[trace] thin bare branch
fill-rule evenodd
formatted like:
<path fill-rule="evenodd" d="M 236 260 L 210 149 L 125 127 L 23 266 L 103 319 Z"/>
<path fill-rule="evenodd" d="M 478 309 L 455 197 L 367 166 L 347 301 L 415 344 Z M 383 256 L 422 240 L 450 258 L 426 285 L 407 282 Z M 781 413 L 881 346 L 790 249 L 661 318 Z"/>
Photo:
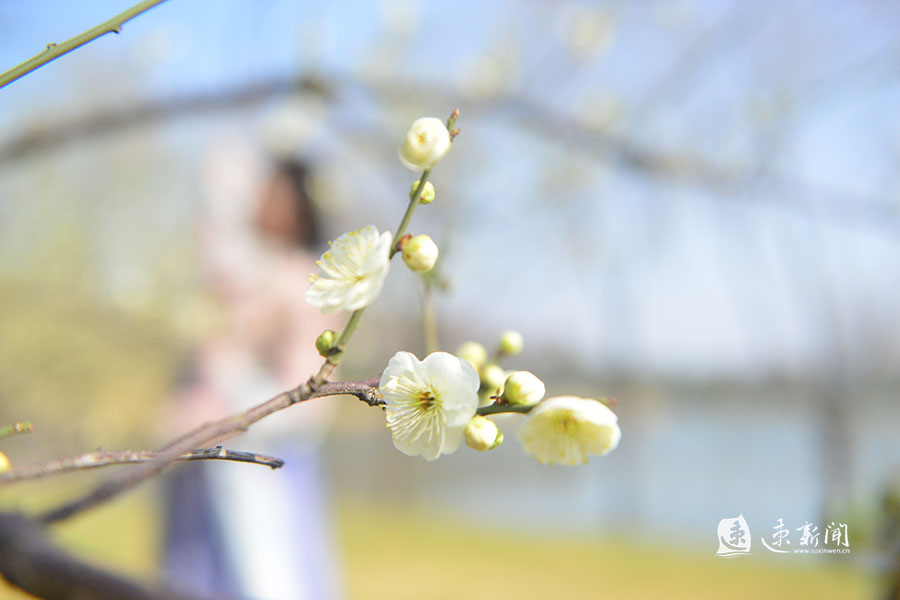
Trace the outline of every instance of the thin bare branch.
<path fill-rule="evenodd" d="M 148 462 L 158 457 L 160 453 L 146 450 L 112 451 L 100 449 L 93 452 L 14 468 L 0 474 L 0 487 L 22 481 L 39 479 L 58 474 L 80 470 L 93 469 L 113 465 L 131 464 Z M 220 460 L 252 463 L 276 469 L 284 465 L 284 461 L 278 458 L 255 453 L 231 450 L 220 447 L 196 449 L 183 454 L 174 460 L 179 461 L 208 460 Z"/>
<path fill-rule="evenodd" d="M 45 50 L 23 63 L 16 66 L 0 75 L 0 88 L 34 71 L 52 61 L 108 33 L 120 33 L 123 25 L 128 21 L 147 11 L 166 0 L 144 0 L 110 19 L 70 39 L 58 44 L 54 43 L 47 44 Z"/>
<path fill-rule="evenodd" d="M 333 395 L 353 395 L 372 406 L 381 404 L 380 394 L 375 387 L 378 380 L 373 378 L 355 382 L 317 382 L 318 378 L 328 376 L 335 367 L 326 361 L 316 376 L 292 389 L 281 393 L 249 410 L 201 426 L 167 444 L 150 460 L 114 475 L 87 494 L 38 516 L 41 522 L 47 524 L 66 519 L 107 501 L 162 471 L 171 463 L 193 448 L 202 447 L 245 431 L 254 423 L 276 412 L 312 398 Z"/>

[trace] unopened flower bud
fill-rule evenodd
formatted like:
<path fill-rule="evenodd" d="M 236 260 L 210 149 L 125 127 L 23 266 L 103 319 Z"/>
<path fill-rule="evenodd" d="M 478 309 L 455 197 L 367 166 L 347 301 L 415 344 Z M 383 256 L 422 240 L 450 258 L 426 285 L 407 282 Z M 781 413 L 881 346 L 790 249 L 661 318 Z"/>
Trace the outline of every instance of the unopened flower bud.
<path fill-rule="evenodd" d="M 515 330 L 507 330 L 502 333 L 500 338 L 499 345 L 500 353 L 508 355 L 515 355 L 520 353 L 523 348 L 524 342 L 522 334 Z"/>
<path fill-rule="evenodd" d="M 468 341 L 459 346 L 456 353 L 457 356 L 468 362 L 477 370 L 481 369 L 487 359 L 487 351 L 480 343 L 473 341 Z"/>
<path fill-rule="evenodd" d="M 11 464 L 7 456 L 2 452 L 0 452 L 0 473 L 7 471 L 11 468 Z"/>
<path fill-rule="evenodd" d="M 412 170 L 418 170 L 429 169 L 447 153 L 450 148 L 451 142 L 450 133 L 442 120 L 432 117 L 425 117 L 417 120 L 412 123 L 406 135 L 404 142 L 399 151 L 399 158 L 406 167 Z"/>
<path fill-rule="evenodd" d="M 426 272 L 431 270 L 434 266 L 438 258 L 439 252 L 438 248 L 434 241 L 427 235 L 422 234 L 413 237 L 403 245 L 402 254 L 404 261 L 411 270 L 418 272 Z"/>
<path fill-rule="evenodd" d="M 491 363 L 483 366 L 480 372 L 482 387 L 483 388 L 493 393 L 495 392 L 499 394 L 502 390 L 506 376 L 506 372 L 499 365 Z"/>
<path fill-rule="evenodd" d="M 336 344 L 337 338 L 336 332 L 332 330 L 325 330 L 315 339 L 315 345 L 318 352 L 322 357 L 327 357 Z"/>
<path fill-rule="evenodd" d="M 541 380 L 531 373 L 526 371 L 516 371 L 509 375 L 505 382 L 502 400 L 508 404 L 529 406 L 535 404 L 541 400 L 545 393 L 545 385 Z"/>
<path fill-rule="evenodd" d="M 430 181 L 425 183 L 420 193 L 419 202 L 422 204 L 430 204 L 435 198 L 435 192 L 433 184 Z M 410 192 L 411 197 L 414 195 L 420 184 L 420 180 L 417 180 L 412 186 Z"/>
<path fill-rule="evenodd" d="M 478 451 L 485 451 L 494 449 L 502 443 L 503 439 L 503 435 L 495 423 L 491 420 L 479 415 L 475 415 L 469 422 L 465 430 L 465 439 L 468 446 Z"/>

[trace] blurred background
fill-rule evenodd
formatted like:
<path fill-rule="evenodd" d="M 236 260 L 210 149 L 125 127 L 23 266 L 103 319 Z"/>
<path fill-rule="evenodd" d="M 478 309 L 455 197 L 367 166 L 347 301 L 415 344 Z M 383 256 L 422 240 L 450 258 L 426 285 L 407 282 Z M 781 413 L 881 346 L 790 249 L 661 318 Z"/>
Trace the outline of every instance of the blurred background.
<path fill-rule="evenodd" d="M 401 165 L 395 153 L 411 120 L 461 110 L 460 135 L 433 175 L 438 200 L 416 212 L 411 231 L 430 234 L 441 247 L 440 279 L 434 292 L 441 347 L 451 351 L 470 338 L 493 348 L 501 331 L 514 327 L 525 335 L 525 351 L 502 366 L 530 370 L 546 381 L 549 395 L 615 396 L 623 437 L 617 451 L 580 468 L 546 468 L 526 457 L 514 437 L 515 417 L 503 420 L 507 443 L 487 454 L 461 450 L 432 464 L 394 451 L 381 414 L 352 399 L 322 400 L 338 406 L 315 449 L 341 598 L 688 597 L 888 597 L 898 562 L 900 291 L 900 36 L 900 7 L 884 2 L 602 2 L 390 0 L 367 3 L 304 1 L 170 0 L 106 36 L 0 90 L 0 423 L 31 419 L 35 432 L 1 441 L 14 465 L 93 450 L 156 448 L 179 427 L 169 405 L 193 353 L 224 326 L 222 302 L 203 277 L 211 243 L 228 248 L 276 163 L 297 160 L 310 169 L 305 191 L 316 206 L 325 240 L 368 223 L 394 231 L 415 175 Z M 167 491 L 161 480 L 59 528 L 60 541 L 84 556 L 147 579 L 163 577 Z M 423 354 L 423 282 L 397 263 L 349 349 L 342 378 L 377 376 L 397 349 Z M 0 2 L 0 69 L 5 69 L 126 9 L 129 1 Z M 851 553 L 839 555 L 777 555 L 762 548 L 779 518 L 788 526 L 847 524 Z M 36 510 L 87 489 L 104 474 L 81 473 L 2 490 L 0 506 Z M 716 558 L 718 521 L 740 515 L 746 518 L 754 544 L 751 557 Z M 253 466 L 217 464 L 210 467 L 244 473 Z M 257 451 L 238 437 L 228 447 Z"/>

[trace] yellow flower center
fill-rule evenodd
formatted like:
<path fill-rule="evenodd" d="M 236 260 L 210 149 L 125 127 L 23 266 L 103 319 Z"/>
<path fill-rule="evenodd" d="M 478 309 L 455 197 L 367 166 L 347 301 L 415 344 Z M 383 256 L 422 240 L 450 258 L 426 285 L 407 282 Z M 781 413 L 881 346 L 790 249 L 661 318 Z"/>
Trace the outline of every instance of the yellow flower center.
<path fill-rule="evenodd" d="M 417 397 L 420 406 L 425 409 L 432 408 L 436 403 L 437 399 L 432 390 L 420 391 Z"/>
<path fill-rule="evenodd" d="M 574 432 L 577 427 L 577 422 L 570 411 L 567 411 L 556 420 L 556 432 L 562 434 L 569 434 L 570 432 Z"/>

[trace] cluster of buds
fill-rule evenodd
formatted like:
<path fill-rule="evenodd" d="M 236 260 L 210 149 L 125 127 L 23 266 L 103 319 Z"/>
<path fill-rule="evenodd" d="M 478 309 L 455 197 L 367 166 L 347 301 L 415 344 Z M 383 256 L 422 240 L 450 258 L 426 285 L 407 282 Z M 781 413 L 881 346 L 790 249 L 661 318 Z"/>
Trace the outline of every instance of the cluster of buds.
<path fill-rule="evenodd" d="M 544 394 L 544 383 L 528 371 L 507 371 L 498 363 L 501 358 L 518 354 L 522 351 L 524 345 L 523 336 L 516 330 L 507 330 L 500 335 L 495 353 L 491 356 L 483 345 L 475 341 L 468 341 L 459 346 L 456 355 L 473 366 L 479 375 L 479 406 L 483 407 L 498 403 L 510 405 L 525 406 L 533 405 L 541 400 Z M 503 434 L 494 422 L 478 414 L 471 421 L 466 431 L 466 443 L 475 450 L 483 451 L 496 448 L 503 440 Z"/>
<path fill-rule="evenodd" d="M 496 351 L 493 356 L 489 358 L 486 348 L 481 344 L 475 341 L 468 341 L 462 344 L 457 350 L 457 356 L 467 361 L 478 371 L 481 383 L 479 391 L 480 406 L 485 406 L 491 404 L 497 399 L 501 398 L 504 392 L 505 386 L 510 374 L 499 365 L 499 358 L 520 354 L 524 346 L 523 337 L 517 330 L 507 330 L 500 335 Z M 508 402 L 512 404 L 516 402 Z"/>
<path fill-rule="evenodd" d="M 559 396 L 545 400 L 545 383 L 529 371 L 505 371 L 499 364 L 500 358 L 520 354 L 524 345 L 523 335 L 511 329 L 500 336 L 495 354 L 490 358 L 484 346 L 474 341 L 465 342 L 457 349 L 457 356 L 466 361 L 477 371 L 480 380 L 478 413 L 520 412 L 528 415 L 518 431 L 518 437 L 526 452 L 542 464 L 556 464 L 575 465 L 587 462 L 589 455 L 605 455 L 617 446 L 621 435 L 616 416 L 607 405 L 608 401 L 568 396 Z M 492 450 L 503 442 L 503 433 L 494 421 L 481 414 L 475 414 L 465 429 L 465 441 L 468 446 L 479 451 Z"/>

